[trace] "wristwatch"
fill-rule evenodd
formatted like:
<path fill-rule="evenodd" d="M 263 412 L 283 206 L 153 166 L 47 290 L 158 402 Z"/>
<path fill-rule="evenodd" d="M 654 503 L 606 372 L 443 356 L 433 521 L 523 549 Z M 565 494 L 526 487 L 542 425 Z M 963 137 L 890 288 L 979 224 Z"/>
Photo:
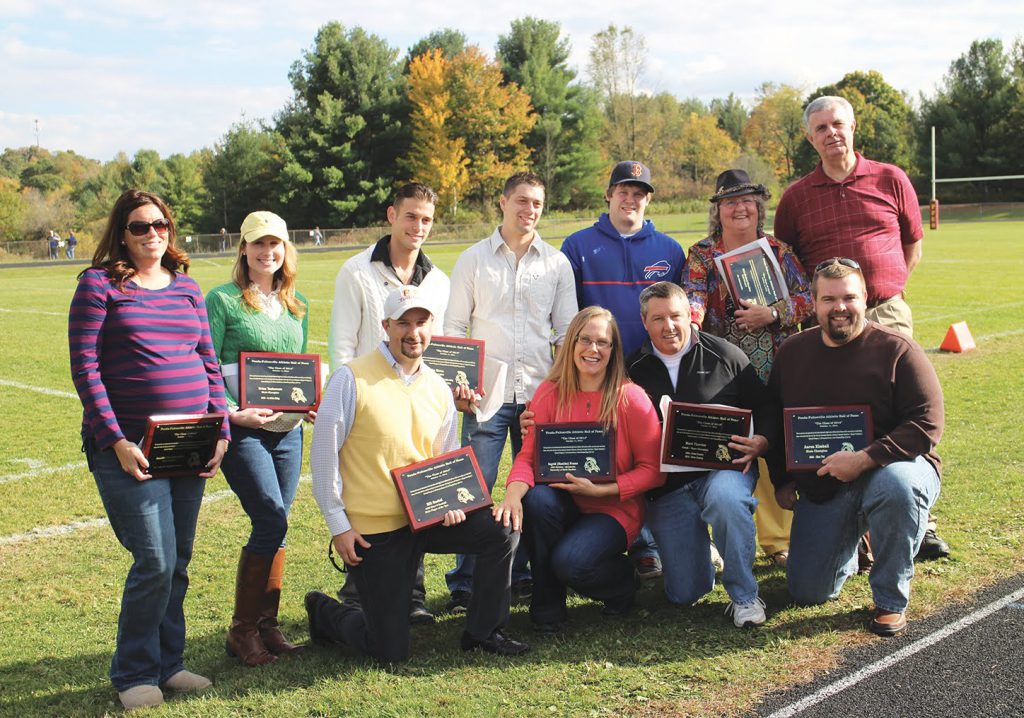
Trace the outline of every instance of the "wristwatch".
<path fill-rule="evenodd" d="M 779 312 L 778 311 L 775 307 L 771 307 L 771 312 L 773 319 L 774 322 L 778 322 L 780 318 Z"/>

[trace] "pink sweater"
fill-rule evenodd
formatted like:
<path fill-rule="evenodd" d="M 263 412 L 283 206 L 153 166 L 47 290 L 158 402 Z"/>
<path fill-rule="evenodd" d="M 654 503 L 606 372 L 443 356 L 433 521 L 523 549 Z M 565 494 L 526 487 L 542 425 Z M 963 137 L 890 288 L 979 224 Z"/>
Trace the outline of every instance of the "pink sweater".
<path fill-rule="evenodd" d="M 635 384 L 629 383 L 623 387 L 618 406 L 618 422 L 616 430 L 616 480 L 620 497 L 597 498 L 573 495 L 575 501 L 582 513 L 604 513 L 619 522 L 627 534 L 627 543 L 632 543 L 641 528 L 644 518 L 644 492 L 660 484 L 659 458 L 660 426 L 656 411 L 645 392 Z M 568 416 L 556 416 L 558 395 L 556 386 L 545 380 L 538 388 L 530 404 L 537 423 L 560 422 L 595 422 L 600 410 L 601 392 L 583 392 L 577 395 Z M 522 449 L 516 457 L 506 485 L 518 480 L 534 487 L 535 432 L 531 431 L 524 439 Z"/>

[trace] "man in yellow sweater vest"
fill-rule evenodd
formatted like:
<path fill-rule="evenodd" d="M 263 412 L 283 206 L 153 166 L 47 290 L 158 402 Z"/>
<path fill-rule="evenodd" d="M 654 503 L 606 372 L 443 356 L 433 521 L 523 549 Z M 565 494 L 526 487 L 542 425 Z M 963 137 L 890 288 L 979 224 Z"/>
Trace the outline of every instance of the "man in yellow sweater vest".
<path fill-rule="evenodd" d="M 385 301 L 383 326 L 387 339 L 375 350 L 344 365 L 332 377 L 324 391 L 314 429 L 310 460 L 314 495 L 332 535 L 333 547 L 344 560 L 358 591 L 362 606 L 344 605 L 322 592 L 308 592 L 305 602 L 313 642 L 345 644 L 381 662 L 403 661 L 409 656 L 409 615 L 412 583 L 417 563 L 424 552 L 476 554 L 477 567 L 461 645 L 464 651 L 478 648 L 502 655 L 520 655 L 529 647 L 502 632 L 509 616 L 511 561 L 520 536 L 496 523 L 488 512 L 448 512 L 444 524 L 413 534 L 389 472 L 394 469 L 458 448 L 457 416 L 451 391 L 438 375 L 422 362 L 422 353 L 431 340 L 433 317 L 430 301 L 417 287 L 405 286 L 391 292 Z"/>

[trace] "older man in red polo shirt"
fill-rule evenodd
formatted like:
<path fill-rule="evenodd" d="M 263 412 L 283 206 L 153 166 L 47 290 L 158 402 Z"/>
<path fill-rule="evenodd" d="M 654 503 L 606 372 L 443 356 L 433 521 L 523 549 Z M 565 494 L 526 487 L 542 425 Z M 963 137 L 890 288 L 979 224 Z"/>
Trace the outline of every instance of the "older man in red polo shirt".
<path fill-rule="evenodd" d="M 905 172 L 896 166 L 870 160 L 854 150 L 856 123 L 852 106 L 843 97 L 823 96 L 808 103 L 803 116 L 807 138 L 821 158 L 817 167 L 785 190 L 776 211 L 774 229 L 775 237 L 790 244 L 808 271 L 830 258 L 845 257 L 855 260 L 861 267 L 867 287 L 867 319 L 912 336 L 913 328 L 911 309 L 905 300 L 904 291 L 907 279 L 921 258 L 923 233 L 918 197 Z M 949 548 L 930 526 L 917 557 L 924 560 L 949 555 Z"/>
<path fill-rule="evenodd" d="M 777 238 L 790 244 L 809 271 L 822 261 L 838 256 L 855 259 L 863 270 L 868 289 L 868 318 L 912 336 L 912 313 L 904 298 L 904 289 L 909 275 L 921 257 L 922 223 L 917 195 L 905 172 L 896 166 L 870 160 L 854 150 L 855 121 L 852 106 L 842 97 L 826 96 L 813 100 L 804 110 L 804 122 L 808 139 L 822 160 L 813 171 L 793 184 L 784 192 L 776 212 L 774 230 Z"/>

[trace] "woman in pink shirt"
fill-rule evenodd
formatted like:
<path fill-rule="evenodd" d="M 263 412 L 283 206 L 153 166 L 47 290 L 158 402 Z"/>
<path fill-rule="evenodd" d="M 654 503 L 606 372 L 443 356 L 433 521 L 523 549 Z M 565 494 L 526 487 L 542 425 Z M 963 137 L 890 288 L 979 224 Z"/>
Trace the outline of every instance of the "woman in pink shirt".
<path fill-rule="evenodd" d="M 529 614 L 538 631 L 556 633 L 566 619 L 566 589 L 571 586 L 577 593 L 604 603 L 605 615 L 624 615 L 633 605 L 636 588 L 633 565 L 624 552 L 639 532 L 644 516 L 644 492 L 658 484 L 660 428 L 656 411 L 644 391 L 630 382 L 625 374 L 622 342 L 616 321 L 608 310 L 591 306 L 580 311 L 573 320 L 551 371 L 530 402 L 536 423 L 599 423 L 614 434 L 615 481 L 598 483 L 569 473 L 559 483 L 535 484 L 535 429 L 529 430 L 507 480 L 505 499 L 493 509 L 496 519 L 523 531 L 535 579 Z"/>

